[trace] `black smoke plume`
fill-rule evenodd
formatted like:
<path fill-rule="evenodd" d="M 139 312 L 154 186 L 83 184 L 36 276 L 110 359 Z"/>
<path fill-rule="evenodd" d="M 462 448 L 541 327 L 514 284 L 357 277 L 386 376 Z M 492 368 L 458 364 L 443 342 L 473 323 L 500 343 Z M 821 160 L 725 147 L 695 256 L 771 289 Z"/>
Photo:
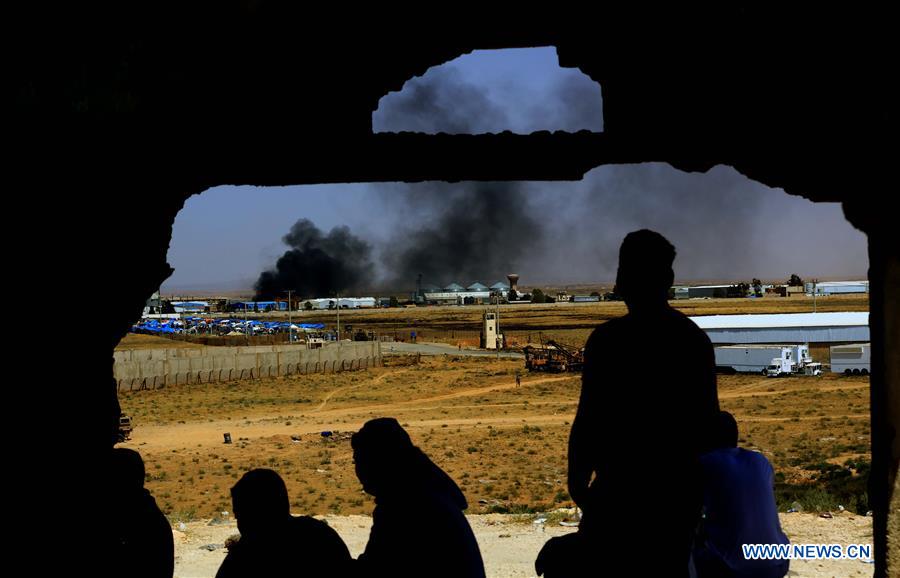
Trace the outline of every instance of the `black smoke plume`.
<path fill-rule="evenodd" d="M 491 182 L 469 182 L 457 184 L 429 183 L 411 185 L 404 191 L 393 190 L 388 197 L 415 207 L 421 226 L 399 231 L 383 252 L 383 261 L 388 273 L 388 285 L 392 287 L 410 287 L 420 273 L 424 283 L 442 286 L 454 281 L 466 285 L 478 281 L 488 284 L 504 279 L 507 273 L 515 272 L 526 255 L 543 241 L 543 223 L 530 210 L 528 199 L 519 183 Z"/>
<path fill-rule="evenodd" d="M 382 99 L 378 109 L 373 116 L 373 129 L 377 132 L 406 132 L 461 134 L 500 132 L 509 128 L 509 120 L 503 109 L 491 99 L 483 89 L 463 80 L 457 70 L 453 66 L 430 69 L 426 75 L 409 80 L 400 92 L 391 93 Z"/>
<path fill-rule="evenodd" d="M 412 287 L 420 273 L 424 283 L 443 286 L 453 281 L 466 285 L 476 281 L 491 284 L 518 268 L 529 251 L 542 241 L 544 223 L 532 212 L 521 184 L 496 182 L 451 184 L 433 182 L 410 185 L 380 185 L 385 202 L 408 213 L 405 221 L 419 225 L 399 229 L 382 251 L 386 285 L 393 288 Z M 410 80 L 399 93 L 392 93 L 383 99 L 373 118 L 375 131 L 408 131 L 449 134 L 498 132 L 515 128 L 502 105 L 493 101 L 485 89 L 465 81 L 453 66 L 430 69 L 424 76 Z M 526 131 L 556 127 L 527 127 Z"/>
<path fill-rule="evenodd" d="M 282 239 L 289 248 L 277 261 L 274 269 L 261 273 L 255 285 L 256 299 L 265 300 L 282 297 L 287 290 L 291 290 L 301 298 L 324 297 L 370 286 L 374 268 L 371 259 L 371 247 L 369 243 L 353 235 L 346 226 L 335 227 L 325 234 L 308 219 L 299 219 Z"/>

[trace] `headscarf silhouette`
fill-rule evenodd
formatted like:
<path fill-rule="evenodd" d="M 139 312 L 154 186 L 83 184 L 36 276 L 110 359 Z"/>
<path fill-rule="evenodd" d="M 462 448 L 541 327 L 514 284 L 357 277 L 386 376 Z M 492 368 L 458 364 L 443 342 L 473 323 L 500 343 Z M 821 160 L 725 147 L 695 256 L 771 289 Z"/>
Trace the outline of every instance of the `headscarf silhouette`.
<path fill-rule="evenodd" d="M 366 576 L 484 578 L 484 567 L 477 541 L 463 512 L 467 507 L 466 499 L 456 483 L 415 445 L 400 424 L 394 418 L 379 418 L 367 422 L 351 439 L 357 475 L 365 491 L 376 497 L 372 530 L 364 553 L 359 558 L 359 575 Z"/>
<path fill-rule="evenodd" d="M 413 444 L 408 434 L 394 418 L 378 418 L 369 421 L 352 436 L 351 443 L 354 453 L 356 473 L 366 492 L 380 499 L 389 499 L 397 494 L 406 495 L 411 493 L 438 496 L 450 502 L 461 510 L 467 509 L 468 505 L 463 493 L 454 481 L 421 450 Z"/>

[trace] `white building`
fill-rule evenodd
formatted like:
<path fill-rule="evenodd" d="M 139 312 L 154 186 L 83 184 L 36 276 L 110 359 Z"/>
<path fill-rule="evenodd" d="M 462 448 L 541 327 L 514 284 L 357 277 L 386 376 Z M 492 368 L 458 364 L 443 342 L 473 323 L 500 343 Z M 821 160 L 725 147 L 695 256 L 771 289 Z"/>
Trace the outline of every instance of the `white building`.
<path fill-rule="evenodd" d="M 491 291 L 444 291 L 440 292 L 424 292 L 424 302 L 438 304 L 462 305 L 468 303 L 472 303 L 481 304 L 490 302 Z"/>
<path fill-rule="evenodd" d="M 337 307 L 338 300 L 342 309 L 376 308 L 376 299 L 373 297 L 342 297 L 340 298 L 324 298 L 308 299 L 301 302 L 301 307 L 306 309 L 306 303 L 310 303 L 313 310 L 326 310 L 333 307 Z"/>
<path fill-rule="evenodd" d="M 823 313 L 697 316 L 689 318 L 706 332 L 713 344 L 796 343 L 830 343 L 868 342 L 870 338 L 868 322 L 869 312 L 829 312 Z"/>
<path fill-rule="evenodd" d="M 869 292 L 869 281 L 842 281 L 838 282 L 819 282 L 814 285 L 811 281 L 804 284 L 806 293 L 811 295 L 815 291 L 816 295 L 821 296 L 841 294 L 865 294 Z"/>

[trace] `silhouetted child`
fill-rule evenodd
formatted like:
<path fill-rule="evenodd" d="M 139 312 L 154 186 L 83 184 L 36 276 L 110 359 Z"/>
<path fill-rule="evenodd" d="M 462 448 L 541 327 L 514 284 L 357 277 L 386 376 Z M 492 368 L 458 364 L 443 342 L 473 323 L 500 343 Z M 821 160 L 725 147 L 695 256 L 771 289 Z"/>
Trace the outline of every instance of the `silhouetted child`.
<path fill-rule="evenodd" d="M 719 414 L 715 440 L 715 449 L 701 456 L 700 460 L 704 492 L 704 516 L 699 537 L 694 549 L 694 563 L 698 578 L 781 578 L 788 572 L 789 560 L 745 560 L 742 548 L 742 544 L 789 544 L 788 539 L 781 529 L 774 496 L 774 473 L 771 464 L 763 454 L 737 447 L 738 429 L 734 416 L 724 411 Z"/>
<path fill-rule="evenodd" d="M 144 487 L 145 469 L 140 453 L 130 449 L 116 448 L 111 451 L 110 483 L 113 506 L 111 510 L 115 543 L 111 562 L 111 573 L 148 578 L 172 577 L 174 569 L 174 544 L 171 526 L 158 507 L 154 499 Z"/>
<path fill-rule="evenodd" d="M 608 575 L 686 576 L 701 503 L 698 458 L 719 411 L 713 346 L 706 334 L 684 315 L 668 306 L 668 291 L 674 279 L 675 248 L 660 233 L 642 230 L 627 234 L 620 248 L 618 272 L 614 292 L 624 299 L 629 314 L 597 326 L 586 344 L 581 396 L 569 439 L 568 482 L 570 496 L 584 513 L 577 534 L 549 540 L 536 560 L 536 570 L 549 576 Z"/>
<path fill-rule="evenodd" d="M 362 576 L 483 578 L 485 574 L 479 547 L 470 526 L 463 513 L 467 506 L 465 498 L 453 480 L 414 445 L 406 432 L 393 417 L 369 420 L 351 439 L 357 475 L 365 491 L 375 497 L 371 534 L 364 553 L 358 559 L 358 572 Z"/>
<path fill-rule="evenodd" d="M 338 534 L 324 522 L 308 516 L 295 517 L 291 515 L 287 490 L 283 480 L 276 472 L 266 469 L 255 469 L 246 473 L 231 489 L 233 508 L 241 538 L 230 544 L 228 553 L 217 573 L 217 578 L 249 577 L 290 577 L 349 576 L 352 559 L 346 546 Z"/>

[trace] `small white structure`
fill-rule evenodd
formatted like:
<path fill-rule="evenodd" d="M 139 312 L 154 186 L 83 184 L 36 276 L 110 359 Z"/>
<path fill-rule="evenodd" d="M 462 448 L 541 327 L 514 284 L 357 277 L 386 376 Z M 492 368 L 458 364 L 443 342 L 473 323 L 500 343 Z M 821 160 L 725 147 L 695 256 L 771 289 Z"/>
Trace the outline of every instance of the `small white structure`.
<path fill-rule="evenodd" d="M 831 363 L 831 371 L 834 373 L 841 373 L 847 375 L 868 375 L 871 370 L 871 347 L 870 343 L 864 343 L 862 344 L 832 346 L 830 349 Z"/>
<path fill-rule="evenodd" d="M 493 311 L 486 311 L 483 315 L 483 325 L 481 333 L 481 347 L 485 349 L 495 350 L 502 345 L 502 334 L 499 333 L 499 328 L 497 314 Z"/>

